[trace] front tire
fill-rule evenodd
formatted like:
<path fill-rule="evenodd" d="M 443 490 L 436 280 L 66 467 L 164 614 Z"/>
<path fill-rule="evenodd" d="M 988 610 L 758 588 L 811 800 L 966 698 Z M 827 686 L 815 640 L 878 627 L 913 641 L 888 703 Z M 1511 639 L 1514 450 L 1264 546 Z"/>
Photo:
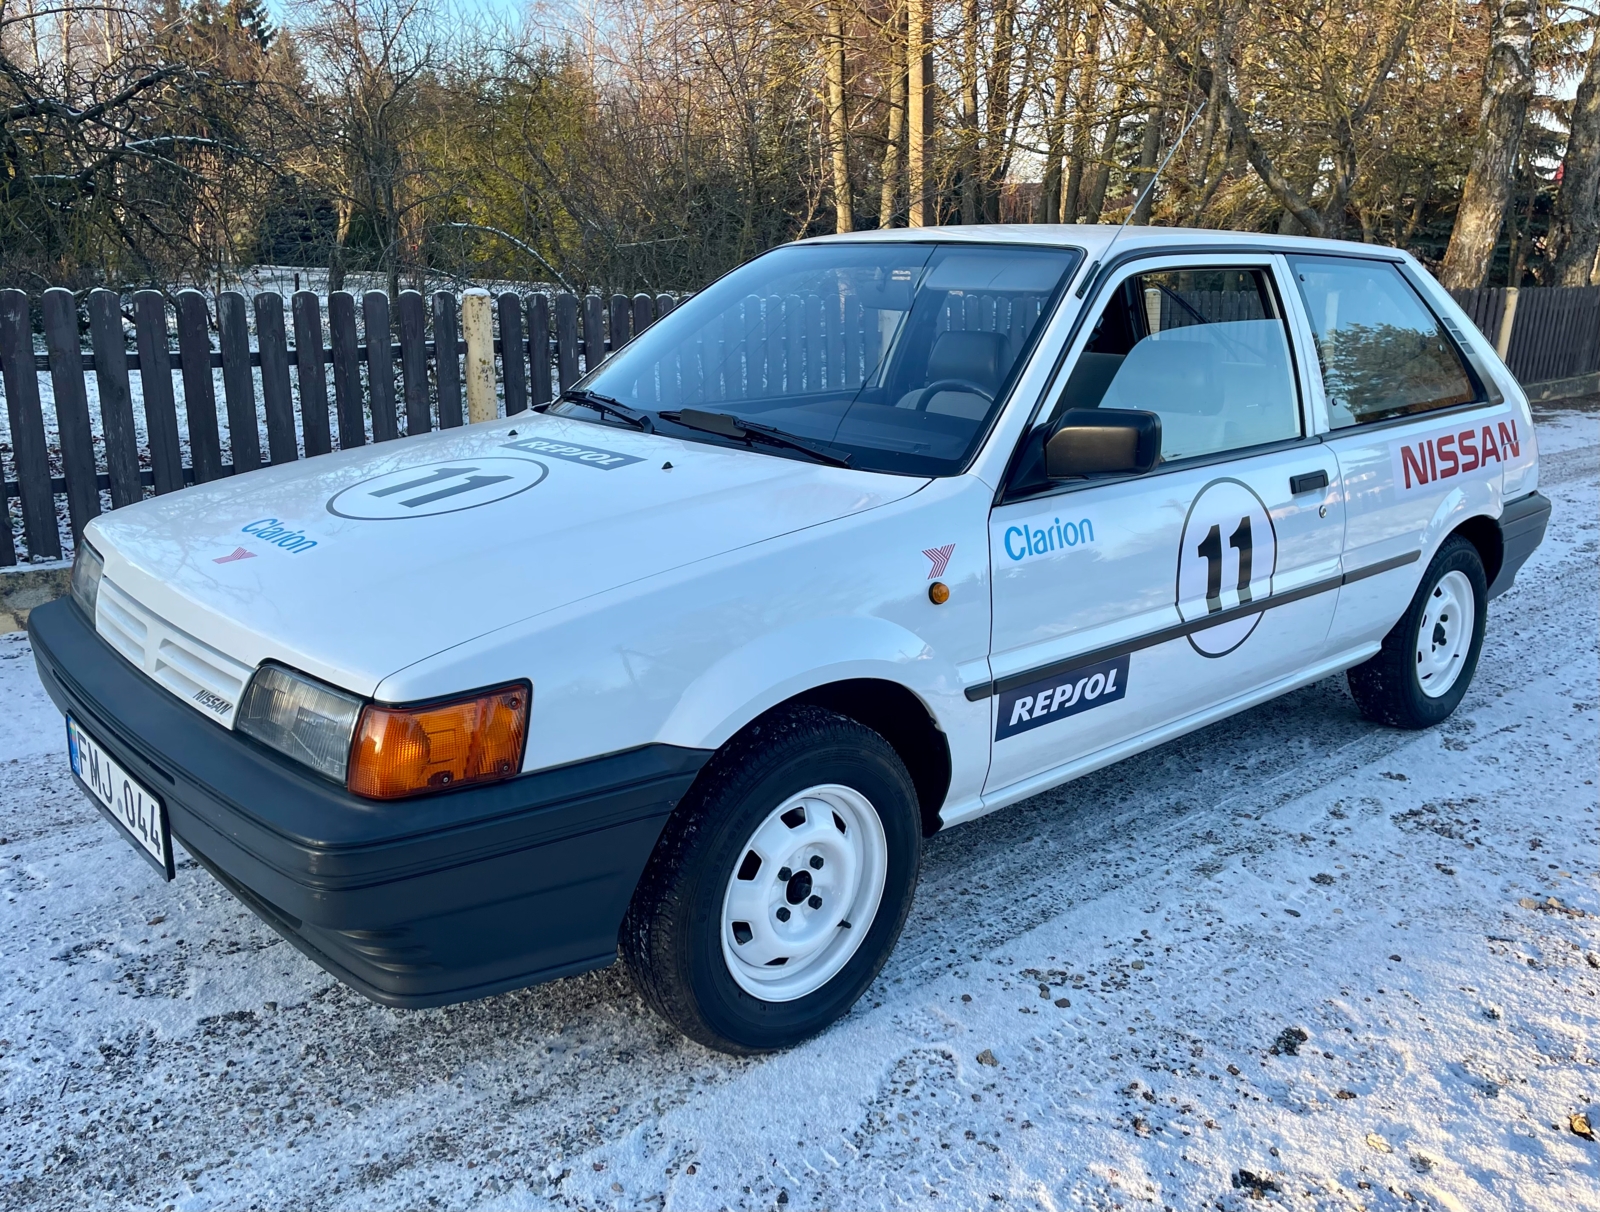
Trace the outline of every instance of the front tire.
<path fill-rule="evenodd" d="M 920 865 L 921 829 L 916 791 L 900 757 L 879 734 L 842 715 L 807 705 L 758 722 L 720 751 L 669 821 L 630 905 L 620 938 L 622 957 L 647 1003 L 683 1033 L 709 1047 L 736 1055 L 787 1048 L 820 1031 L 848 1011 L 875 978 L 904 927 Z"/>
<path fill-rule="evenodd" d="M 1470 685 L 1481 651 L 1486 620 L 1487 582 L 1481 558 L 1473 543 L 1458 535 L 1447 539 L 1433 558 L 1406 613 L 1389 632 L 1378 655 L 1348 671 L 1346 680 L 1360 712 L 1370 720 L 1405 729 L 1423 729 L 1440 723 L 1454 712 Z"/>

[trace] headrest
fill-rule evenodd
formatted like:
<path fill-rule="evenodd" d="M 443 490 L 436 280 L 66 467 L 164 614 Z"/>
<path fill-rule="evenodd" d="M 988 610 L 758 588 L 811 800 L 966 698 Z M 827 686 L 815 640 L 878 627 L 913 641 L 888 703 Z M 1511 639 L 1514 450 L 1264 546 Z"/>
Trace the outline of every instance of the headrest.
<path fill-rule="evenodd" d="M 939 334 L 933 344 L 929 357 L 927 379 L 929 383 L 942 379 L 965 379 L 991 391 L 998 389 L 1007 367 L 1006 357 L 1007 339 L 1004 334 L 982 331 L 949 330 Z"/>

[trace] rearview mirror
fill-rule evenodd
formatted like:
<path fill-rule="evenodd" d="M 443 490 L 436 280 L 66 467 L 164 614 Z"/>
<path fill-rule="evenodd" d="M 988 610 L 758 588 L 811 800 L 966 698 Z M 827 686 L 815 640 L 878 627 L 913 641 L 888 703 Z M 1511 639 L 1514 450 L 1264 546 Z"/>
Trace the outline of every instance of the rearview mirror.
<path fill-rule="evenodd" d="M 1141 474 L 1148 472 L 1158 463 L 1161 444 L 1161 423 L 1158 415 L 1148 411 L 1100 408 L 1068 410 L 1061 414 L 1044 445 L 1046 475 L 1052 480 L 1106 475 Z"/>

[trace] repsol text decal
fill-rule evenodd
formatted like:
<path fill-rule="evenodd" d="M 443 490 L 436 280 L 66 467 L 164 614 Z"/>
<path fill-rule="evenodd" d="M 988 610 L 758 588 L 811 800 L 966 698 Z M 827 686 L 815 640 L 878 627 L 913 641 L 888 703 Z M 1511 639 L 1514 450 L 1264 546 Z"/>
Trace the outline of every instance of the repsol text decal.
<path fill-rule="evenodd" d="M 1019 562 L 1095 543 L 1093 524 L 1088 518 L 1064 521 L 1058 517 L 1026 519 L 1005 528 L 999 544 L 1010 561 Z"/>
<path fill-rule="evenodd" d="M 996 733 L 997 741 L 1121 699 L 1125 696 L 1130 656 L 1125 654 L 1106 661 L 1084 666 L 1000 694 Z"/>
<path fill-rule="evenodd" d="M 271 545 L 296 554 L 311 550 L 318 545 L 317 541 L 306 537 L 302 531 L 280 523 L 279 519 L 270 517 L 253 521 L 241 527 L 241 531 Z M 237 558 L 249 558 L 236 554 L 214 562 L 220 563 Z"/>
<path fill-rule="evenodd" d="M 529 437 L 502 444 L 504 447 L 607 470 L 615 469 L 644 461 L 641 457 L 613 451 L 536 437 Z"/>
<path fill-rule="evenodd" d="M 1516 418 L 1512 416 L 1498 422 L 1468 425 L 1448 432 L 1391 443 L 1394 480 L 1399 491 L 1406 492 L 1478 470 L 1499 469 L 1505 459 L 1520 457 L 1520 439 Z"/>

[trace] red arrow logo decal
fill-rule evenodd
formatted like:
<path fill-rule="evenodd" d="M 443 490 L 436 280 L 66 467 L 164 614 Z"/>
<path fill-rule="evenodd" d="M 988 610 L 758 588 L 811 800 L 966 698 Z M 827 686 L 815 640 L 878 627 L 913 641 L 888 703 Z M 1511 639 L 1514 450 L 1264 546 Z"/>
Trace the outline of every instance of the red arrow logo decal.
<path fill-rule="evenodd" d="M 949 544 L 933 549 L 924 549 L 923 554 L 931 561 L 931 568 L 928 579 L 936 579 L 944 574 L 949 564 L 956 544 Z"/>
<path fill-rule="evenodd" d="M 218 564 L 224 564 L 250 558 L 255 558 L 255 553 L 241 547 L 237 547 L 231 554 L 214 559 L 214 562 Z"/>

